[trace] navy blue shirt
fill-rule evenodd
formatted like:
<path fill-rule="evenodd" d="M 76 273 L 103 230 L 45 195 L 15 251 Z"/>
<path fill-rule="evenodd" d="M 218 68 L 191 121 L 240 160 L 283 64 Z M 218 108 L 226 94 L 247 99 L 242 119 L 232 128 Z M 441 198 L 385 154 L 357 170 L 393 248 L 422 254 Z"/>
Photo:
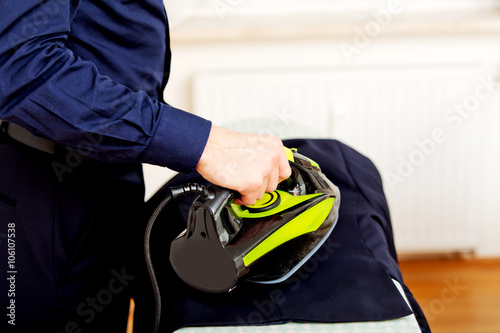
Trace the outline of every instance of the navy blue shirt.
<path fill-rule="evenodd" d="M 162 96 L 169 74 L 170 55 L 167 19 L 162 0 L 127 1 L 123 0 L 24 0 L 20 1 L 0 0 L 0 119 L 20 125 L 38 135 L 49 138 L 65 146 L 86 151 L 93 158 L 107 162 L 130 163 L 142 162 L 166 166 L 178 171 L 188 173 L 195 169 L 206 143 L 212 125 L 209 121 L 168 105 L 163 100 Z"/>

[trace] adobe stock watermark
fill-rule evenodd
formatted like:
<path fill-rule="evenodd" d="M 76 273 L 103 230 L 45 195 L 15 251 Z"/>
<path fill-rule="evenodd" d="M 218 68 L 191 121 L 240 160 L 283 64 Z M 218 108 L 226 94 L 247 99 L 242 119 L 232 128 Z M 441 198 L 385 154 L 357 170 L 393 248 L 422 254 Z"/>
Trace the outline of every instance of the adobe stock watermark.
<path fill-rule="evenodd" d="M 121 272 L 115 269 L 111 270 L 112 277 L 108 282 L 107 286 L 99 291 L 94 295 L 89 296 L 76 307 L 76 313 L 79 319 L 74 321 L 69 321 L 64 325 L 64 330 L 56 333 L 78 333 L 82 332 L 82 327 L 91 323 L 96 319 L 97 315 L 105 310 L 106 306 L 110 305 L 116 296 L 123 292 L 128 285 L 135 279 L 135 276 L 127 273 L 125 268 L 121 268 Z"/>
<path fill-rule="evenodd" d="M 243 3 L 243 0 L 214 0 L 213 5 L 213 7 L 216 13 L 220 19 L 224 19 L 226 14 L 226 13 L 234 11 L 235 8 L 239 6 Z"/>
<path fill-rule="evenodd" d="M 71 173 L 79 166 L 83 163 L 85 156 L 92 152 L 94 150 L 92 148 L 97 146 L 102 143 L 104 137 L 100 134 L 85 133 L 84 136 L 87 138 L 81 140 L 74 149 L 65 146 L 66 153 L 64 156 L 64 161 L 54 160 L 51 164 L 53 170 L 59 182 L 62 182 L 66 176 L 66 175 Z"/>
<path fill-rule="evenodd" d="M 91 132 L 83 132 L 83 138 L 73 147 L 62 147 L 65 151 L 64 160 L 56 160 L 51 163 L 52 168 L 59 182 L 62 182 L 66 176 L 70 174 L 83 163 L 87 156 L 92 156 L 97 154 L 104 149 L 100 148 L 107 134 L 113 135 L 114 131 L 119 129 L 119 123 L 122 119 L 107 118 L 104 114 L 98 125 L 91 129 Z M 140 87 L 145 91 L 156 91 L 159 85 L 162 77 L 168 76 L 168 72 L 162 71 L 162 65 L 157 65 L 155 69 L 149 66 L 145 67 L 145 72 L 142 76 Z M 120 113 L 124 110 L 132 110 L 137 107 L 137 96 L 134 94 L 122 94 L 122 96 L 115 99 L 109 107 L 110 115 L 114 112 Z"/>
<path fill-rule="evenodd" d="M 16 251 L 16 223 L 7 223 L 7 234 L 0 234 L 0 239 L 5 235 L 6 242 L 7 258 L 7 262 L 1 264 L 6 266 L 2 267 L 7 274 L 7 279 L 6 277 L 8 288 L 6 291 L 8 299 L 7 314 L 7 322 L 9 325 L 16 326 L 16 284 L 17 274 Z"/>
<path fill-rule="evenodd" d="M 387 4 L 386 8 L 370 13 L 371 19 L 364 24 L 365 25 L 354 27 L 354 37 L 351 43 L 343 42 L 339 45 L 341 51 L 345 59 L 348 63 L 352 63 L 352 56 L 360 54 L 362 50 L 368 47 L 373 39 L 381 35 L 386 28 L 389 27 L 395 17 L 403 12 L 404 2 L 410 2 L 412 1 L 390 0 Z"/>
<path fill-rule="evenodd" d="M 30 11 L 37 14 L 35 15 L 28 15 L 22 18 L 20 23 L 21 23 L 20 29 L 13 31 L 8 34 L 8 38 L 12 48 L 16 49 L 20 47 L 22 41 L 31 36 L 35 35 L 41 31 L 47 31 L 48 27 L 52 24 L 53 19 L 61 10 L 65 10 L 69 6 L 67 0 L 46 0 L 48 1 L 43 1 L 38 5 L 40 10 L 34 10 Z"/>
<path fill-rule="evenodd" d="M 286 294 L 282 289 L 286 288 L 290 292 L 294 292 L 298 290 L 304 281 L 305 281 L 318 270 L 321 262 L 325 262 L 334 253 L 335 249 L 339 248 L 342 244 L 332 242 L 330 237 L 322 246 L 297 272 L 286 280 L 285 280 L 281 286 L 274 289 L 270 292 L 270 299 L 266 299 L 259 301 L 255 299 L 252 303 L 255 310 L 251 312 L 245 317 L 239 316 L 236 318 L 239 323 L 243 325 L 263 323 L 275 313 L 275 305 L 284 304 L 287 300 Z"/>
<path fill-rule="evenodd" d="M 472 93 L 468 95 L 460 102 L 445 110 L 441 117 L 444 124 L 443 126 L 438 126 L 432 129 L 429 136 L 425 138 L 414 140 L 415 149 L 405 155 L 399 155 L 396 169 L 391 171 L 385 171 L 384 174 L 386 182 L 390 188 L 394 189 L 398 184 L 403 183 L 416 172 L 416 170 L 420 167 L 437 151 L 439 146 L 448 140 L 450 133 L 459 129 L 467 119 L 477 111 L 483 102 L 490 98 L 495 91 L 495 86 L 493 78 L 493 73 L 490 73 L 488 77 L 480 77 Z"/>
<path fill-rule="evenodd" d="M 423 307 L 423 311 L 426 316 L 428 321 L 432 321 L 436 319 L 436 317 L 442 314 L 445 310 L 446 306 L 454 302 L 462 295 L 463 291 L 467 289 L 467 286 L 460 284 L 456 276 L 452 282 L 447 279 L 443 280 L 445 287 L 441 290 L 440 297 L 432 300 L 428 303 L 427 307 Z"/>

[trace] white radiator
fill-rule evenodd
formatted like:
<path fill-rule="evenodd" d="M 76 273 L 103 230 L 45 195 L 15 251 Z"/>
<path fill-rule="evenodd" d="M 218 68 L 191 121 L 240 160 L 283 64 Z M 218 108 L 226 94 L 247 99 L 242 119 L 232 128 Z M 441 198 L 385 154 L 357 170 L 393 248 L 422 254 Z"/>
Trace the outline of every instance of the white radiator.
<path fill-rule="evenodd" d="M 335 69 L 315 70 L 214 72 L 197 75 L 193 82 L 193 109 L 195 113 L 211 119 L 215 124 L 233 129 L 273 134 L 282 138 L 333 138 L 343 141 L 371 158 L 382 174 L 393 220 L 397 249 L 404 253 L 426 252 L 473 251 L 478 241 L 478 211 L 489 194 L 482 191 L 483 174 L 490 171 L 482 158 L 487 152 L 481 150 L 491 148 L 491 139 L 480 134 L 492 126 L 491 97 L 493 89 L 490 72 L 479 66 L 444 66 Z"/>

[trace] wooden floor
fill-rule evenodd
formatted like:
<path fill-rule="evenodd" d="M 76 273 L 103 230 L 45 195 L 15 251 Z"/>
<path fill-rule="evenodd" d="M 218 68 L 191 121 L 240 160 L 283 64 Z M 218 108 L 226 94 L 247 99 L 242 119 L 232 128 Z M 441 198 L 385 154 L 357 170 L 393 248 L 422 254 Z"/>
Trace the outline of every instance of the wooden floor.
<path fill-rule="evenodd" d="M 500 259 L 458 259 L 427 260 L 401 260 L 400 264 L 405 282 L 408 286 L 423 309 L 426 315 L 433 333 L 500 333 Z"/>

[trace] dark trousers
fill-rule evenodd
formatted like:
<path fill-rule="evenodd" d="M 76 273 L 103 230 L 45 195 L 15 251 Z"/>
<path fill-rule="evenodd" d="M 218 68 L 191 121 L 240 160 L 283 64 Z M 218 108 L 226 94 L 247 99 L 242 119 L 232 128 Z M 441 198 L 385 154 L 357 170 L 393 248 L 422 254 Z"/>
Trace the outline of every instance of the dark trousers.
<path fill-rule="evenodd" d="M 399 268 L 393 240 L 392 226 L 380 176 L 374 164 L 367 158 L 342 143 L 332 140 L 289 140 L 284 142 L 286 146 L 297 148 L 299 152 L 318 162 L 325 175 L 341 189 L 341 200 L 338 223 L 332 233 L 315 255 L 311 257 L 297 273 L 282 283 L 271 285 L 260 285 L 243 282 L 231 292 L 223 294 L 209 294 L 195 290 L 184 283 L 175 275 L 168 262 L 170 243 L 186 226 L 187 215 L 194 196 L 179 199 L 165 208 L 158 218 L 153 230 L 151 243 L 152 257 L 159 283 L 162 300 L 161 332 L 170 332 L 180 327 L 193 326 L 256 325 L 281 323 L 290 321 L 309 322 L 348 322 L 385 320 L 399 318 L 414 313 L 423 332 L 430 331 L 423 313 L 409 290 L 405 285 Z M 166 184 L 147 204 L 150 213 L 167 194 L 167 187 L 187 182 L 204 182 L 202 178 L 194 174 L 189 176 L 178 175 Z M 152 322 L 153 309 L 137 308 L 136 324 Z M 391 279 L 399 280 L 411 305 L 410 309 L 397 290 Z M 142 293 L 137 300 L 146 297 L 148 293 Z"/>
<path fill-rule="evenodd" d="M 84 159 L 63 149 L 53 155 L 38 151 L 14 141 L 2 133 L 0 143 L 0 280 L 1 332 L 125 332 L 130 297 L 137 280 L 137 261 L 142 258 L 142 235 L 143 183 L 140 165 L 108 165 Z"/>

